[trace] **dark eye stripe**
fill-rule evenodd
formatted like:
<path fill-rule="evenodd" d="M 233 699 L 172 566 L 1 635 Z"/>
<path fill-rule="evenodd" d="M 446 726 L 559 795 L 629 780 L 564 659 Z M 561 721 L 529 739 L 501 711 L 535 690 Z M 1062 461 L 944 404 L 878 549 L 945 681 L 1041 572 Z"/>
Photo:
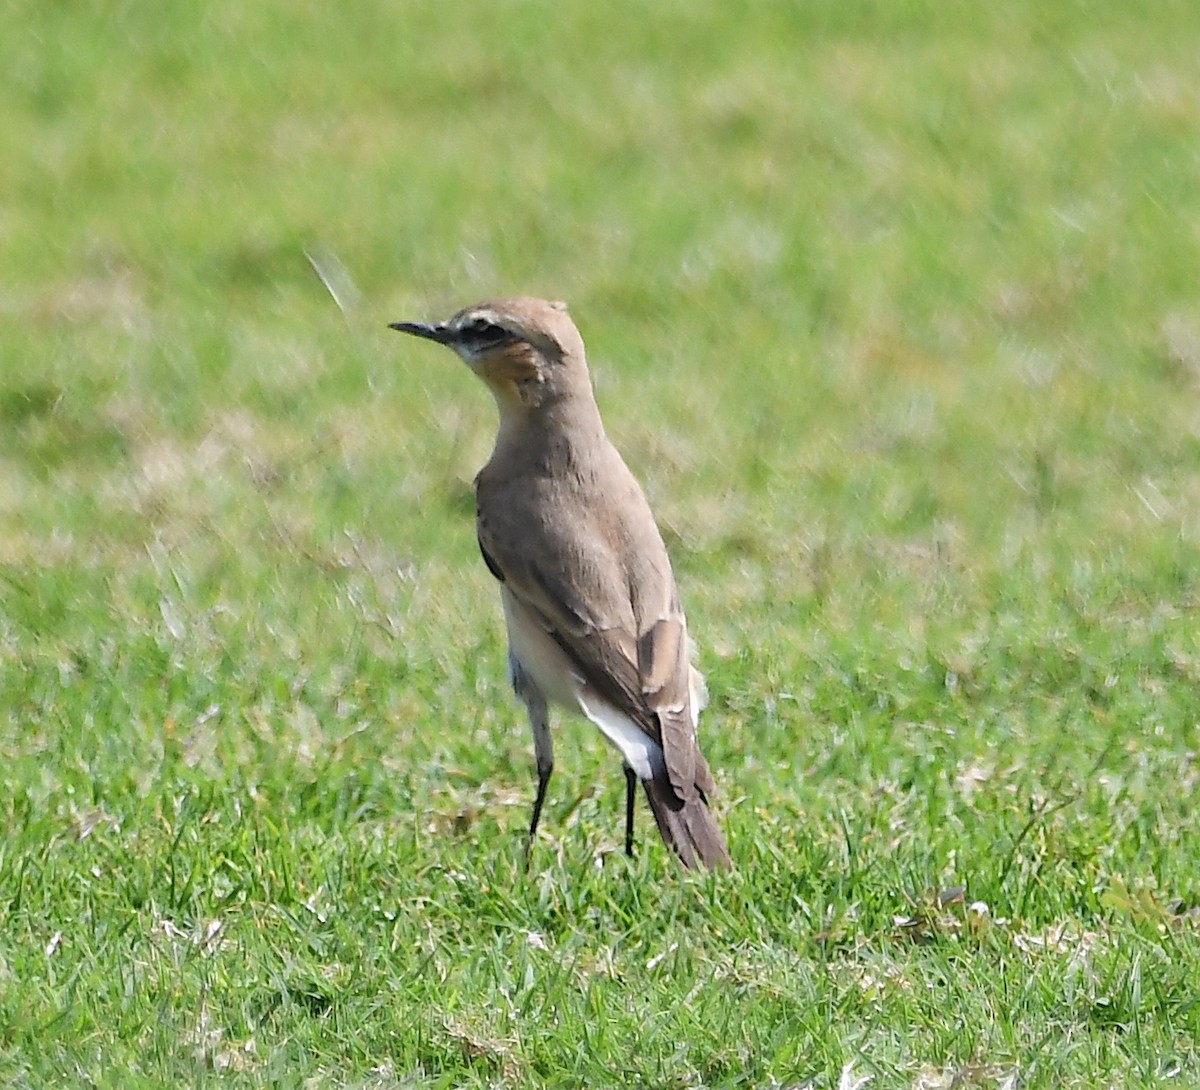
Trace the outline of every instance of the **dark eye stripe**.
<path fill-rule="evenodd" d="M 481 345 L 498 344 L 511 338 L 511 334 L 499 325 L 489 322 L 485 319 L 480 318 L 472 321 L 463 331 L 464 336 L 472 341 Z"/>

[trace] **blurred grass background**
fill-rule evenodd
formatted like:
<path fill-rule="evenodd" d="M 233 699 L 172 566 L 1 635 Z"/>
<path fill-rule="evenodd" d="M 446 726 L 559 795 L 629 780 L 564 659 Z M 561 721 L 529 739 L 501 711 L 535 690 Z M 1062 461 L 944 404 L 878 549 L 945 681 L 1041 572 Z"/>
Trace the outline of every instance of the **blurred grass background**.
<path fill-rule="evenodd" d="M 17 1 L 0 45 L 0 723 L 0 1078 L 14 1085 L 567 1085 L 886 1085 L 1135 1086 L 1196 1078 L 1197 749 L 1197 501 L 1200 496 L 1200 82 L 1194 60 L 1200 17 L 1189 4 L 772 4 L 745 11 L 716 4 L 210 5 L 176 8 Z M 681 878 L 643 824 L 639 859 L 617 859 L 622 779 L 611 754 L 581 726 L 568 726 L 531 876 L 519 872 L 533 767 L 524 721 L 505 689 L 500 614 L 472 532 L 471 479 L 491 448 L 494 408 L 454 359 L 395 339 L 384 326 L 507 292 L 566 298 L 582 330 L 609 431 L 645 484 L 670 546 L 715 700 L 703 726 L 739 871 L 727 880 Z M 357 289 L 343 315 L 311 270 L 305 252 L 345 266 Z"/>

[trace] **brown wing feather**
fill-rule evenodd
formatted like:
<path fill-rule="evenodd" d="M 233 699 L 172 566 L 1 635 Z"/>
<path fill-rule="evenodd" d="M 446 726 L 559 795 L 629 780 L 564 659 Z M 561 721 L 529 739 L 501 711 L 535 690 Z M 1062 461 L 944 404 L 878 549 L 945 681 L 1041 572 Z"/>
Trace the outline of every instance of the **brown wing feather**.
<path fill-rule="evenodd" d="M 690 677 L 686 630 L 681 611 L 660 619 L 639 639 L 639 662 L 644 698 L 659 720 L 665 759 L 672 786 L 682 799 L 689 797 L 698 785 L 703 790 L 712 791 L 711 776 L 697 745 L 695 730 L 695 709 L 691 708 Z"/>
<path fill-rule="evenodd" d="M 542 572 L 530 569 L 525 578 L 509 578 L 508 585 L 543 621 L 547 631 L 601 696 L 628 715 L 661 746 L 663 742 L 658 718 L 645 700 L 636 655 L 636 643 L 619 627 L 598 627 L 564 604 L 568 600 L 566 588 L 552 584 Z M 535 593 L 528 593 L 529 588 L 536 588 Z"/>
<path fill-rule="evenodd" d="M 634 663 L 615 630 L 593 630 L 575 636 L 547 620 L 546 629 L 588 681 L 606 700 L 626 713 L 662 747 L 671 787 L 680 800 L 693 799 L 698 792 L 706 799 L 715 792 L 715 784 L 710 769 L 698 746 L 688 684 L 690 669 L 686 653 L 681 655 L 666 683 L 660 687 L 647 686 L 648 673 Z M 679 621 L 673 619 L 660 622 L 639 641 L 639 648 L 656 642 L 655 634 L 675 630 L 674 639 L 681 651 L 686 651 L 686 633 Z"/>

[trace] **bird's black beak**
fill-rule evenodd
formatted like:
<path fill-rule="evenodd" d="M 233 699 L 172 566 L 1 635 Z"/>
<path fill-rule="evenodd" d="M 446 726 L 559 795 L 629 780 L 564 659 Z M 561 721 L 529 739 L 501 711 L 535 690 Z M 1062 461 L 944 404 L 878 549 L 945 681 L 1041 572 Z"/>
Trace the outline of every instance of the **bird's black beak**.
<path fill-rule="evenodd" d="M 447 344 L 452 336 L 449 330 L 443 324 L 437 324 L 414 322 L 395 322 L 389 324 L 389 328 L 433 341 L 440 344 Z"/>

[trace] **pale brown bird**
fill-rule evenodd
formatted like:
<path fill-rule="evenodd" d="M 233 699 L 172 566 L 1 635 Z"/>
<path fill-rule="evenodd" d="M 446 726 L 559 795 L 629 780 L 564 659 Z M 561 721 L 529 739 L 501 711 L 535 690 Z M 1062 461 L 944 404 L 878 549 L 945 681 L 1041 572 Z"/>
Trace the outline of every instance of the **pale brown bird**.
<path fill-rule="evenodd" d="M 696 720 L 706 698 L 703 679 L 690 663 L 686 623 L 666 549 L 641 488 L 607 437 L 593 395 L 582 339 L 563 303 L 517 297 L 469 306 L 442 323 L 396 322 L 390 327 L 452 348 L 489 387 L 499 408 L 499 429 L 492 457 L 476 478 L 477 534 L 484 561 L 499 583 L 508 633 L 511 683 L 529 713 L 539 779 L 527 842 L 532 846 L 554 763 L 547 702 L 584 714 L 622 754 L 626 774 L 626 852 L 632 855 L 635 782 L 641 780 L 662 837 L 686 866 L 730 867 L 726 843 L 708 805 L 715 783 L 696 739 Z"/>

